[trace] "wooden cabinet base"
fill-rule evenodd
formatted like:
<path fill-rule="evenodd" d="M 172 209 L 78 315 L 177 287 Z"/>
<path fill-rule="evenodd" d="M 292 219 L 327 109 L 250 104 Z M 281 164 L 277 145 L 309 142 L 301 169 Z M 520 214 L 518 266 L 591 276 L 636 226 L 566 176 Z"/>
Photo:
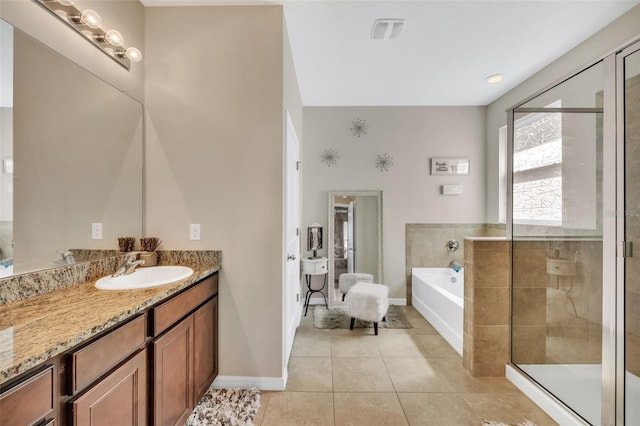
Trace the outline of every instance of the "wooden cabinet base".
<path fill-rule="evenodd" d="M 136 355 L 81 396 L 72 402 L 72 413 L 73 425 L 110 426 L 116 425 L 123 426 L 141 426 L 147 424 L 147 373 L 146 350 L 142 350 Z"/>

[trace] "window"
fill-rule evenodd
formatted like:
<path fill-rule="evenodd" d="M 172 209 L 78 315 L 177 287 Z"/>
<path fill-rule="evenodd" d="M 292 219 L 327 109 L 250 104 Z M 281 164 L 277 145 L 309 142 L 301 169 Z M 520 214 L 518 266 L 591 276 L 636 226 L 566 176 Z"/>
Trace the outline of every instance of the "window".
<path fill-rule="evenodd" d="M 562 118 L 559 112 L 527 114 L 514 122 L 513 187 L 513 219 L 514 223 L 558 226 L 562 225 Z M 560 107 L 560 100 L 547 107 L 555 108 Z"/>

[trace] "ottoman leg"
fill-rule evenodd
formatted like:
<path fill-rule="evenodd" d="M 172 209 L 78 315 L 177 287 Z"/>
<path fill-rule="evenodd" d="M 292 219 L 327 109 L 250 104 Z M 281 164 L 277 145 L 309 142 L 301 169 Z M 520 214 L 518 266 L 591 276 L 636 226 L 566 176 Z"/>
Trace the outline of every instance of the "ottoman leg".
<path fill-rule="evenodd" d="M 378 323 L 376 322 L 374 322 L 374 333 L 377 337 L 378 333 Z"/>
<path fill-rule="evenodd" d="M 346 293 L 345 295 L 343 292 L 342 296 L 342 300 L 344 303 L 345 299 Z"/>
<path fill-rule="evenodd" d="M 350 330 L 353 330 L 355 321 L 355 319 L 353 316 L 350 321 Z"/>
<path fill-rule="evenodd" d="M 385 315 L 382 319 L 383 322 L 386 322 L 386 317 Z"/>

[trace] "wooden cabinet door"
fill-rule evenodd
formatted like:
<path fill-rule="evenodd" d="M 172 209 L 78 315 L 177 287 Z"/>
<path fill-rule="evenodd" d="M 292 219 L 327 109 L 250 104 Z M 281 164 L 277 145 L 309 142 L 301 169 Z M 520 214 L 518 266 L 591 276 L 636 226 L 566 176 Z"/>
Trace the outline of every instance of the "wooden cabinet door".
<path fill-rule="evenodd" d="M 43 371 L 25 380 L 11 389 L 0 394 L 0 426 L 21 426 L 34 424 L 52 414 L 54 409 L 54 397 L 53 393 L 54 385 L 54 368 L 50 366 Z"/>
<path fill-rule="evenodd" d="M 194 405 L 196 405 L 213 381 L 217 373 L 217 322 L 218 312 L 217 297 L 214 297 L 193 313 L 194 321 Z"/>
<path fill-rule="evenodd" d="M 111 426 L 115 425 L 124 426 L 142 426 L 147 424 L 147 373 L 146 350 L 142 350 L 132 358 L 78 398 L 72 402 L 72 425 L 77 426 Z"/>
<path fill-rule="evenodd" d="M 194 340 L 193 327 L 193 314 L 179 323 L 153 342 L 154 376 L 153 399 L 154 403 L 153 414 L 153 424 L 157 426 L 183 425 L 193 409 L 193 344 Z"/>

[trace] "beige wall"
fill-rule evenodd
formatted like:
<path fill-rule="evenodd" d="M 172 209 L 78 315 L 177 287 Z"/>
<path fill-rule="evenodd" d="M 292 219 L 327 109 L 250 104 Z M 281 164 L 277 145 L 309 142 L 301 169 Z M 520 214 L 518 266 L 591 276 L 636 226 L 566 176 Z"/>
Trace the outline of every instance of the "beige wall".
<path fill-rule="evenodd" d="M 164 247 L 175 249 L 220 249 L 224 255 L 220 275 L 220 375 L 225 376 L 282 377 L 283 225 L 283 15 L 281 6 L 259 7 L 218 7 L 150 8 L 146 9 L 146 99 L 146 221 L 148 233 L 162 237 Z M 188 241 L 189 223 L 201 223 L 202 241 Z"/>
<path fill-rule="evenodd" d="M 317 221 L 327 230 L 327 190 L 383 190 L 384 283 L 390 288 L 390 298 L 405 298 L 405 223 L 485 223 L 484 143 L 485 107 L 310 107 L 304 109 L 303 189 L 303 206 L 302 223 L 304 227 Z M 434 156 L 462 156 L 471 158 L 471 175 L 456 177 L 430 175 L 429 159 Z M 388 172 L 381 172 L 375 166 L 376 155 L 387 152 L 393 159 L 393 165 Z M 440 196 L 441 184 L 457 183 L 464 185 L 463 194 L 458 196 Z M 328 167 L 320 161 L 322 152 L 330 147 L 336 149 L 340 157 L 335 166 Z M 357 118 L 364 119 L 368 124 L 367 134 L 356 138 L 350 131 L 351 122 Z M 321 253 L 327 255 L 326 247 Z"/>
<path fill-rule="evenodd" d="M 555 61 L 509 92 L 492 103 L 487 108 L 486 145 L 486 181 L 487 185 L 486 204 L 486 218 L 488 222 L 496 222 L 498 218 L 499 196 L 498 190 L 500 178 L 498 173 L 499 157 L 499 147 L 498 136 L 499 128 L 506 125 L 507 115 L 505 110 L 510 107 L 561 79 L 566 77 L 600 57 L 640 37 L 640 6 L 636 6 L 624 15 Z"/>

